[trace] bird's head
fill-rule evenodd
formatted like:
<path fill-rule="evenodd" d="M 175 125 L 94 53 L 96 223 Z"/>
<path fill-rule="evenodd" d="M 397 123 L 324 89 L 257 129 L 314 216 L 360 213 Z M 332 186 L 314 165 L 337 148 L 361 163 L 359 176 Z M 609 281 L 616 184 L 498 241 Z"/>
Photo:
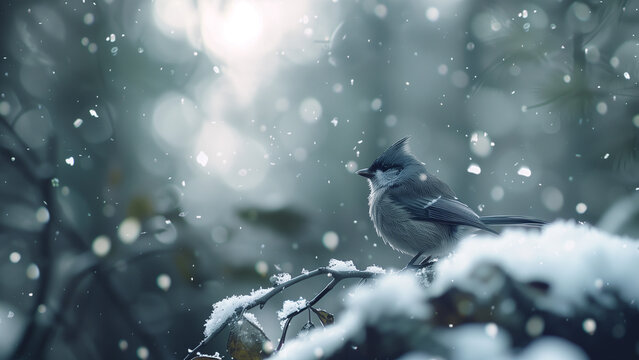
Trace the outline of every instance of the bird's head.
<path fill-rule="evenodd" d="M 374 160 L 370 167 L 359 170 L 356 173 L 361 176 L 365 177 L 370 181 L 371 189 L 374 190 L 396 184 L 413 164 L 421 167 L 422 163 L 410 153 L 407 147 L 408 137 L 404 137 L 385 150 L 378 158 Z"/>

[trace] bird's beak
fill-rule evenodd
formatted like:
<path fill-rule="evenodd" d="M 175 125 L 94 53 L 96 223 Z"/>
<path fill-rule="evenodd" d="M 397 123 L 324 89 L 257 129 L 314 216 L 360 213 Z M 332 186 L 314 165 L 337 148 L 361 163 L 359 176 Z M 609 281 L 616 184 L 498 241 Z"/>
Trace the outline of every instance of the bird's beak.
<path fill-rule="evenodd" d="M 375 174 L 372 172 L 370 172 L 368 168 L 364 168 L 357 171 L 356 174 L 370 179 L 370 178 L 374 177 Z"/>

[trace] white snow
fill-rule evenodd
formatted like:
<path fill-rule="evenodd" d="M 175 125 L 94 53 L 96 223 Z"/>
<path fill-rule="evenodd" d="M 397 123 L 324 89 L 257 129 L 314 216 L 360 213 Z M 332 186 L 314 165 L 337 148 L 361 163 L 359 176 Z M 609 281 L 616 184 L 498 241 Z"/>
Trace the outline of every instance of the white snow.
<path fill-rule="evenodd" d="M 219 301 L 213 305 L 213 310 L 209 318 L 205 323 L 204 336 L 208 337 L 230 317 L 234 314 L 235 309 L 247 306 L 248 304 L 269 292 L 273 288 L 268 288 L 264 289 L 260 288 L 261 289 L 252 291 L 250 295 L 231 296 Z"/>
<path fill-rule="evenodd" d="M 281 284 L 291 280 L 292 276 L 288 273 L 280 273 L 272 276 L 271 276 L 269 280 L 274 284 L 276 285 L 280 285 Z"/>
<path fill-rule="evenodd" d="M 348 271 L 357 271 L 357 269 L 352 260 L 344 261 L 342 261 L 334 259 L 330 259 L 328 267 L 328 269 L 335 271 L 339 271 L 343 272 Z"/>
<path fill-rule="evenodd" d="M 196 162 L 199 164 L 203 167 L 205 167 L 207 164 L 209 159 L 207 154 L 202 151 L 200 151 L 196 157 Z"/>
<path fill-rule="evenodd" d="M 243 315 L 247 320 L 261 330 L 264 331 L 263 327 L 262 326 L 254 314 L 249 312 L 245 312 Z"/>
<path fill-rule="evenodd" d="M 289 300 L 285 300 L 283 304 L 282 309 L 278 311 L 277 315 L 280 322 L 281 327 L 283 328 L 286 322 L 286 317 L 291 314 L 306 306 L 307 304 L 307 299 L 301 298 L 296 301 Z"/>
<path fill-rule="evenodd" d="M 437 336 L 438 340 L 447 348 L 450 349 L 450 359 L 460 360 L 483 359 L 503 359 L 508 352 L 509 342 L 508 336 L 504 332 L 496 333 L 492 336 L 486 332 L 485 324 L 467 324 L 443 330 Z"/>
<path fill-rule="evenodd" d="M 378 266 L 372 265 L 373 266 L 368 266 L 365 270 L 366 272 L 370 272 L 378 274 L 385 274 L 386 272 L 386 270 Z"/>
<path fill-rule="evenodd" d="M 515 357 L 516 360 L 586 360 L 587 358 L 586 354 L 574 344 L 562 339 L 554 337 L 542 337 L 529 345 L 519 356 Z"/>
<path fill-rule="evenodd" d="M 337 317 L 337 322 L 330 326 L 314 329 L 306 337 L 289 340 L 281 351 L 269 359 L 278 360 L 289 359 L 304 360 L 316 360 L 318 353 L 328 356 L 345 345 L 348 340 L 359 335 L 363 335 L 367 324 L 373 324 L 388 316 L 401 315 L 417 319 L 426 319 L 430 313 L 425 301 L 426 293 L 413 274 L 403 273 L 384 276 L 370 286 L 356 288 L 351 296 L 346 298 L 346 310 Z"/>
<path fill-rule="evenodd" d="M 477 175 L 481 174 L 481 168 L 478 164 L 472 163 L 468 166 L 467 171 L 467 172 L 473 174 Z"/>
<path fill-rule="evenodd" d="M 561 359 L 570 360 L 586 360 L 587 358 L 583 351 L 573 344 L 560 338 L 545 336 L 534 341 L 519 353 L 513 353 L 509 336 L 501 332 L 492 336 L 485 331 L 485 326 L 481 324 L 467 324 L 450 329 L 444 330 L 438 337 L 446 347 L 450 349 L 449 359 L 456 360 L 490 359 L 501 360 L 557 360 Z M 431 359 L 434 357 L 423 357 L 423 359 Z"/>
<path fill-rule="evenodd" d="M 576 305 L 583 305 L 587 295 L 602 299 L 605 295 L 597 284 L 602 282 L 618 290 L 621 297 L 629 303 L 639 298 L 639 286 L 627 283 L 633 279 L 628 274 L 639 273 L 639 253 L 636 242 L 605 233 L 595 228 L 570 222 L 556 222 L 544 227 L 541 232 L 536 230 L 508 229 L 499 237 L 479 236 L 462 240 L 453 255 L 438 262 L 436 268 L 438 275 L 428 291 L 434 296 L 447 290 L 453 282 L 457 287 L 473 292 L 480 297 L 490 296 L 490 289 L 484 285 L 480 290 L 472 279 L 471 272 L 478 264 L 486 262 L 497 265 L 515 279 L 523 282 L 534 281 L 545 281 L 551 286 L 548 295 L 537 299 L 537 307 L 568 316 Z"/>
<path fill-rule="evenodd" d="M 532 174 L 531 169 L 525 166 L 521 166 L 523 167 L 520 167 L 517 173 L 518 175 L 526 177 L 530 177 Z"/>

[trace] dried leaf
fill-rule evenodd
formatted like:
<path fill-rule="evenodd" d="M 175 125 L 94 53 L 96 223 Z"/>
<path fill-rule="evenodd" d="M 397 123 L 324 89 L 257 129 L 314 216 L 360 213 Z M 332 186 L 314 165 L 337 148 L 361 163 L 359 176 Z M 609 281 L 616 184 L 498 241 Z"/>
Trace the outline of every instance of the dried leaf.
<path fill-rule="evenodd" d="M 334 315 L 323 310 L 319 309 L 312 308 L 313 311 L 317 316 L 320 321 L 324 326 L 329 325 L 334 323 Z"/>
<path fill-rule="evenodd" d="M 261 360 L 269 356 L 273 348 L 272 344 L 263 331 L 250 321 L 243 319 L 233 323 L 227 344 L 227 350 L 232 357 L 237 360 Z"/>

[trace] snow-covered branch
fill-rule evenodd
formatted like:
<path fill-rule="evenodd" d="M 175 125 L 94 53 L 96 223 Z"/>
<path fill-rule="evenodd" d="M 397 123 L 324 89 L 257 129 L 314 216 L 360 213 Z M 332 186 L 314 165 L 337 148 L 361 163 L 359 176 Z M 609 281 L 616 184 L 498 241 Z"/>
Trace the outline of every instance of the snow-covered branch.
<path fill-rule="evenodd" d="M 213 305 L 213 311 L 205 324 L 204 338 L 194 349 L 190 350 L 185 359 L 189 359 L 199 349 L 206 344 L 233 321 L 238 319 L 244 312 L 258 306 L 262 308 L 271 298 L 293 285 L 314 277 L 325 275 L 331 278 L 330 283 L 309 302 L 302 307 L 285 316 L 287 320 L 278 349 L 283 343 L 286 333 L 287 326 L 291 319 L 305 310 L 310 308 L 324 296 L 339 282 L 344 279 L 353 278 L 368 279 L 383 274 L 384 270 L 378 267 L 370 267 L 365 270 L 358 270 L 351 261 L 344 262 L 332 259 L 327 267 L 323 267 L 303 273 L 295 278 L 291 278 L 286 274 L 282 274 L 275 279 L 276 287 L 255 290 L 249 295 L 227 297 Z"/>

